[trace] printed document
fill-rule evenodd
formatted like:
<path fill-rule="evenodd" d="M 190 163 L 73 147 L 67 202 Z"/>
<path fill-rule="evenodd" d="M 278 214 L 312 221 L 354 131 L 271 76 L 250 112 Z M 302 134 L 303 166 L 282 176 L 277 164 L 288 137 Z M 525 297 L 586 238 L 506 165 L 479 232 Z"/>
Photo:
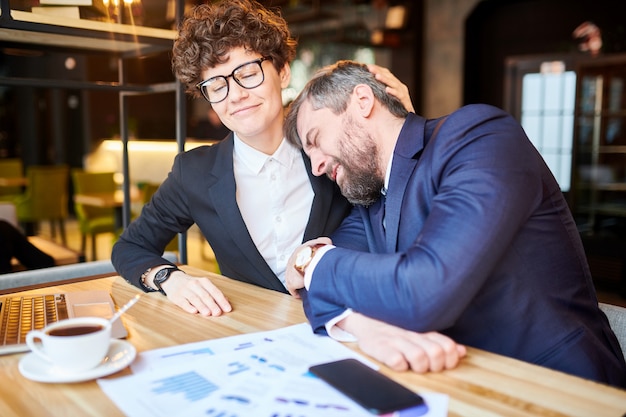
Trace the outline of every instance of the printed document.
<path fill-rule="evenodd" d="M 134 374 L 113 379 L 98 379 L 98 385 L 128 417 L 143 417 L 147 415 L 158 417 L 184 416 L 233 417 L 285 417 L 290 416 L 313 417 L 371 417 L 372 415 L 348 398 L 308 372 L 308 368 L 315 364 L 348 358 L 356 358 L 375 368 L 374 364 L 342 344 L 330 338 L 313 334 L 307 323 L 271 331 L 246 334 L 142 352 L 131 367 Z M 446 416 L 447 395 L 421 393 L 429 406 L 428 416 Z"/>

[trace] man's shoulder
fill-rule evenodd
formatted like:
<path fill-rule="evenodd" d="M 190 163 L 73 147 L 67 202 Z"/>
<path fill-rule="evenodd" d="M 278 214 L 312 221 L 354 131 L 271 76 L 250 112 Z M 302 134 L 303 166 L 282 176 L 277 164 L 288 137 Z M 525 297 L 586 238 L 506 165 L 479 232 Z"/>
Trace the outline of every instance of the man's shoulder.
<path fill-rule="evenodd" d="M 511 118 L 511 115 L 500 108 L 487 104 L 477 103 L 475 104 L 469 104 L 461 107 L 449 115 L 448 114 L 448 118 L 462 118 L 462 117 L 474 119 L 478 118 L 480 119 L 495 118 L 493 117 L 499 118 L 503 117 L 507 118 Z"/>
<path fill-rule="evenodd" d="M 439 129 L 441 133 L 439 136 L 443 136 L 450 140 L 458 140 L 473 141 L 477 135 L 481 137 L 484 132 L 492 132 L 504 130 L 508 131 L 512 135 L 517 135 L 523 132 L 519 123 L 511 114 L 497 107 L 486 104 L 468 104 L 447 115 L 444 120 Z M 444 118 L 429 120 L 432 125 L 438 120 Z"/>

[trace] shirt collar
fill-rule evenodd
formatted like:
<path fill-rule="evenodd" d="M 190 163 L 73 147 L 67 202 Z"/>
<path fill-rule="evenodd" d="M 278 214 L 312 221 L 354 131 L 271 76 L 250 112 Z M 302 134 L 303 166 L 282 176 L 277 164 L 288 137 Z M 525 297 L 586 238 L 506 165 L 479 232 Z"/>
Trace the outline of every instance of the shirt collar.
<path fill-rule="evenodd" d="M 392 152 L 389 159 L 386 170 L 383 189 L 381 190 L 381 194 L 386 196 L 389 185 L 389 184 L 391 169 L 393 161 L 394 153 Z"/>
<path fill-rule="evenodd" d="M 263 167 L 264 167 L 268 160 L 272 159 L 287 168 L 291 167 L 296 157 L 300 155 L 299 150 L 291 143 L 283 138 L 277 150 L 272 155 L 268 155 L 250 146 L 241 140 L 235 132 L 234 137 L 234 152 L 239 160 L 250 170 L 255 174 L 259 174 Z"/>

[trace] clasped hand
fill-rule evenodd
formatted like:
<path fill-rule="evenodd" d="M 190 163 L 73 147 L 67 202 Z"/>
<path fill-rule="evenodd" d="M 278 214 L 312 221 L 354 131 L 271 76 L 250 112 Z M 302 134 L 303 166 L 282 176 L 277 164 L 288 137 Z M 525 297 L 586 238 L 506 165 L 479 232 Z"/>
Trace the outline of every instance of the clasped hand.
<path fill-rule="evenodd" d="M 296 298 L 300 298 L 298 291 L 305 287 L 304 282 L 304 276 L 294 268 L 297 253 L 304 247 L 309 246 L 313 246 L 317 244 L 332 244 L 332 240 L 327 237 L 320 237 L 309 241 L 308 241 L 296 248 L 296 249 L 290 257 L 287 263 L 285 275 L 285 280 L 286 286 L 290 294 Z"/>

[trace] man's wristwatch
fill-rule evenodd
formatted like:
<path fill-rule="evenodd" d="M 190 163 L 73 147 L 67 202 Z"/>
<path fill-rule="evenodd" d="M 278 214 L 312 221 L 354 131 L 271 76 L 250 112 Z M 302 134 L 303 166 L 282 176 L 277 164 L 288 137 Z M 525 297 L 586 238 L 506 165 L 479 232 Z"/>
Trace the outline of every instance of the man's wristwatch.
<path fill-rule="evenodd" d="M 162 284 L 169 279 L 172 273 L 179 270 L 179 268 L 173 266 L 169 266 L 159 270 L 156 273 L 153 280 L 154 285 L 157 287 L 158 291 L 162 293 L 163 295 L 167 295 L 162 288 Z"/>
<path fill-rule="evenodd" d="M 301 274 L 304 275 L 307 267 L 312 260 L 314 256 L 316 251 L 321 247 L 325 246 L 325 244 L 318 244 L 311 246 L 304 246 L 297 252 L 294 264 L 294 268 Z"/>

